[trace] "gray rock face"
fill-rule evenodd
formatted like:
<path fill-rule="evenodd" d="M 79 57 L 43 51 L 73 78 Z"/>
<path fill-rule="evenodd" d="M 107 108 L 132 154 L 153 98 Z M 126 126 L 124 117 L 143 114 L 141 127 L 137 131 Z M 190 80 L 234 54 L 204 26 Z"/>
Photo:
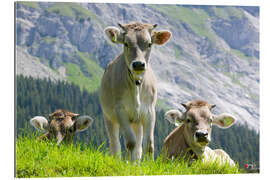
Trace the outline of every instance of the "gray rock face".
<path fill-rule="evenodd" d="M 58 81 L 65 81 L 65 73 L 58 74 L 46 66 L 39 62 L 39 60 L 35 57 L 34 57 L 27 53 L 26 49 L 18 46 L 16 48 L 16 74 L 20 74 L 28 77 L 32 77 L 42 79 L 49 79 L 55 82 Z M 60 68 L 60 72 L 66 71 L 62 68 Z"/>
<path fill-rule="evenodd" d="M 122 51 L 122 46 L 113 44 L 106 38 L 103 31 L 106 26 L 117 26 L 117 23 L 128 23 L 132 21 L 139 21 L 158 24 L 157 30 L 166 29 L 172 31 L 172 37 L 166 45 L 161 47 L 157 46 L 152 47 L 151 64 L 158 79 L 158 97 L 170 108 L 183 108 L 179 105 L 193 99 L 202 99 L 217 105 L 215 113 L 227 112 L 235 115 L 240 123 L 247 123 L 250 127 L 259 131 L 259 20 L 259 7 L 225 7 L 203 6 L 157 5 L 140 4 L 66 3 L 64 12 L 61 8 L 57 9 L 57 3 L 38 3 L 39 8 L 31 8 L 19 3 L 16 8 L 16 44 L 18 48 L 17 63 L 18 73 L 39 77 L 35 68 L 22 69 L 23 65 L 21 59 L 24 59 L 24 64 L 33 64 L 34 61 L 26 61 L 25 56 L 36 57 L 41 61 L 35 67 L 48 67 L 59 72 L 54 74 L 49 71 L 42 71 L 52 78 L 60 78 L 59 74 L 65 75 L 64 63 L 76 64 L 85 70 L 80 53 L 94 58 L 104 70 L 107 64 Z M 90 76 L 86 73 L 86 77 Z"/>

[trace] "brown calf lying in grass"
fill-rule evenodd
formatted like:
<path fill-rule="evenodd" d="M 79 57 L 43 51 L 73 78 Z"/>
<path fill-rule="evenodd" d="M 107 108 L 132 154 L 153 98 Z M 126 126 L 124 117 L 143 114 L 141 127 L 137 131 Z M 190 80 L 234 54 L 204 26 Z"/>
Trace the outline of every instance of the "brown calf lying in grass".
<path fill-rule="evenodd" d="M 30 120 L 30 124 L 40 131 L 45 131 L 43 135 L 39 137 L 42 139 L 46 138 L 50 139 L 55 138 L 57 139 L 57 145 L 58 145 L 63 141 L 70 143 L 72 143 L 74 138 L 75 133 L 84 131 L 88 128 L 89 128 L 93 121 L 93 119 L 89 116 L 81 116 L 72 112 L 65 110 L 61 110 L 57 110 L 49 115 L 49 123 L 46 118 L 42 116 L 37 116 L 33 118 Z"/>
<path fill-rule="evenodd" d="M 228 163 L 233 166 L 236 164 L 234 162 L 226 152 L 221 149 L 217 149 L 213 150 L 206 145 L 211 141 L 211 137 L 212 125 L 216 125 L 220 128 L 227 128 L 231 126 L 235 123 L 235 119 L 232 115 L 225 113 L 219 115 L 215 115 L 210 111 L 216 106 L 208 103 L 204 101 L 192 101 L 186 104 L 181 104 L 185 107 L 186 111 L 182 113 L 177 110 L 171 110 L 165 113 L 165 119 L 179 127 L 173 130 L 166 138 L 163 145 L 163 151 L 168 158 L 174 158 L 184 156 L 188 159 L 195 159 L 202 158 L 203 161 L 212 161 L 219 160 L 220 164 Z M 181 126 L 177 125 L 177 121 L 181 123 Z"/>

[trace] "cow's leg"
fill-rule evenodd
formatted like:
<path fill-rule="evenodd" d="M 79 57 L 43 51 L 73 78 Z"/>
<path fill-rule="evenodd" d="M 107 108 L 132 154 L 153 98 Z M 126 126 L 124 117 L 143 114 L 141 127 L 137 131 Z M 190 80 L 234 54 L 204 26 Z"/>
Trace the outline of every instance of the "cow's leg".
<path fill-rule="evenodd" d="M 116 115 L 121 129 L 123 133 L 123 138 L 124 136 L 126 146 L 128 153 L 127 153 L 128 155 L 130 160 L 133 161 L 135 160 L 135 154 L 134 150 L 136 143 L 136 136 L 131 127 L 130 122 L 126 113 L 123 107 L 118 105 L 119 106 L 115 106 L 116 111 Z"/>
<path fill-rule="evenodd" d="M 142 124 L 133 124 L 132 127 L 136 136 L 136 142 L 134 150 L 135 154 L 135 158 L 136 160 L 140 160 L 142 155 L 142 145 L 143 133 L 143 129 Z"/>
<path fill-rule="evenodd" d="M 125 144 L 126 146 L 128 159 L 132 161 L 135 161 L 136 157 L 135 159 L 135 152 L 136 140 L 136 136 L 131 127 L 129 123 L 125 123 L 120 125 L 123 133 L 123 136 L 125 140 Z"/>
<path fill-rule="evenodd" d="M 113 156 L 119 156 L 120 159 L 121 157 L 121 145 L 119 139 L 119 124 L 115 123 L 114 123 L 111 121 L 104 115 L 104 120 L 107 132 L 109 138 L 110 150 Z"/>
<path fill-rule="evenodd" d="M 143 146 L 144 154 L 146 155 L 150 155 L 153 159 L 154 155 L 154 135 L 155 117 L 155 109 L 156 108 L 152 107 L 149 113 L 149 114 L 143 122 Z"/>

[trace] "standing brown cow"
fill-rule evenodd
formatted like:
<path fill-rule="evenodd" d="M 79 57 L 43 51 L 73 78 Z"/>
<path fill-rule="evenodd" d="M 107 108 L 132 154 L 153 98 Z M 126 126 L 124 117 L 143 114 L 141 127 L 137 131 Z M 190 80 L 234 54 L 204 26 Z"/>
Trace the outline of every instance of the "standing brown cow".
<path fill-rule="evenodd" d="M 188 158 L 195 159 L 201 158 L 205 161 L 213 161 L 217 159 L 222 163 L 228 163 L 234 166 L 234 162 L 233 161 L 226 152 L 220 149 L 213 150 L 206 146 L 211 140 L 211 135 L 212 125 L 215 125 L 221 128 L 227 128 L 231 126 L 235 123 L 235 119 L 232 115 L 223 113 L 219 115 L 215 115 L 211 113 L 212 108 L 216 105 L 211 105 L 204 101 L 192 101 L 186 104 L 182 104 L 186 110 L 183 114 L 177 110 L 171 110 L 165 113 L 165 118 L 170 122 L 174 124 L 178 121 L 182 124 L 170 133 L 165 139 L 162 152 L 163 151 L 168 158 L 175 158 L 181 156 L 185 156 L 187 160 Z"/>
<path fill-rule="evenodd" d="M 155 111 L 155 107 L 157 96 L 156 79 L 150 65 L 150 54 L 152 45 L 156 44 L 161 45 L 167 42 L 171 36 L 170 31 L 160 31 L 154 32 L 153 29 L 158 25 L 147 24 L 136 22 L 137 23 L 124 24 L 126 25 L 119 24 L 122 31 L 116 27 L 108 27 L 105 29 L 105 33 L 113 43 L 120 43 L 124 45 L 123 51 L 118 57 L 108 64 L 108 65 L 102 79 L 100 94 L 100 99 L 105 123 L 110 143 L 110 150 L 113 155 L 120 155 L 121 149 L 119 138 L 119 129 L 122 130 L 129 156 L 132 161 L 140 159 L 142 154 L 142 143 L 144 148 L 144 152 L 150 152 L 153 156 L 154 148 L 154 139 Z"/>
<path fill-rule="evenodd" d="M 48 123 L 47 119 L 45 117 L 41 116 L 37 116 L 33 118 L 30 120 L 30 124 L 36 128 L 38 130 L 45 131 L 43 135 L 40 137 L 41 139 L 46 138 L 50 139 L 55 138 L 57 139 L 57 145 L 59 145 L 63 141 L 70 143 L 72 143 L 74 138 L 74 134 L 78 132 L 81 132 L 85 130 L 92 124 L 93 120 L 91 117 L 87 116 L 81 116 L 78 114 L 76 114 L 66 110 L 56 110 L 56 111 L 50 114 L 49 117 L 50 122 Z"/>

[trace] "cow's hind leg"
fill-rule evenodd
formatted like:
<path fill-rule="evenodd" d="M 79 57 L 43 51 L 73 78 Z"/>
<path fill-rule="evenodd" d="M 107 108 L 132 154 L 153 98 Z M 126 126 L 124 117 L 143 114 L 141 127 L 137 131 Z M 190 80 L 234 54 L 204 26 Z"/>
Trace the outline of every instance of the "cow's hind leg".
<path fill-rule="evenodd" d="M 107 132 L 109 138 L 110 148 L 111 154 L 115 156 L 119 156 L 120 159 L 121 157 L 121 145 L 119 139 L 119 124 L 115 123 L 114 123 L 111 121 L 104 115 L 104 120 Z"/>

